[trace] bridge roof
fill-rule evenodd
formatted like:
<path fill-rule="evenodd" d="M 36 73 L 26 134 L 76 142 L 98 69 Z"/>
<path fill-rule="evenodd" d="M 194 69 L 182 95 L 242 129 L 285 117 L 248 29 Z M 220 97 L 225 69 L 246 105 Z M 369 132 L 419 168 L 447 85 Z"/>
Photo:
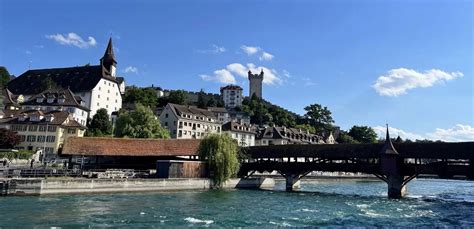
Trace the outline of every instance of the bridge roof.
<path fill-rule="evenodd" d="M 199 146 L 200 140 L 192 139 L 138 139 L 116 138 L 70 137 L 66 139 L 61 155 L 68 156 L 150 156 L 154 157 L 163 156 L 192 156 L 197 155 L 197 150 Z"/>
<path fill-rule="evenodd" d="M 247 147 L 246 152 L 253 158 L 272 158 L 295 157 L 316 157 L 332 159 L 363 158 L 378 158 L 384 146 L 383 142 L 376 144 L 331 144 L 303 145 L 281 145 L 261 146 Z M 394 147 L 398 152 L 401 157 L 408 158 L 422 158 L 445 159 L 474 159 L 474 142 L 462 142 L 458 143 L 393 143 Z"/>

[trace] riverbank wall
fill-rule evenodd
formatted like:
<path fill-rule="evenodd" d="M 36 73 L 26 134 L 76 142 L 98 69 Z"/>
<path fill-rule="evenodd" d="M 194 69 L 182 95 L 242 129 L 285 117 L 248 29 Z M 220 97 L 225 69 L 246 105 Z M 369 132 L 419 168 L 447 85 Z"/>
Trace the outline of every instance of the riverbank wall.
<path fill-rule="evenodd" d="M 199 190 L 207 190 L 213 188 L 213 182 L 209 179 L 95 179 L 73 178 L 67 178 L 61 179 L 55 178 L 53 179 L 12 179 L 0 180 L 0 195 L 39 195 L 62 194 L 100 193 L 125 192 L 141 192 L 164 191 Z M 274 179 L 268 178 L 253 178 L 251 179 L 231 179 L 222 185 L 224 189 L 270 189 L 274 187 L 275 183 Z"/>

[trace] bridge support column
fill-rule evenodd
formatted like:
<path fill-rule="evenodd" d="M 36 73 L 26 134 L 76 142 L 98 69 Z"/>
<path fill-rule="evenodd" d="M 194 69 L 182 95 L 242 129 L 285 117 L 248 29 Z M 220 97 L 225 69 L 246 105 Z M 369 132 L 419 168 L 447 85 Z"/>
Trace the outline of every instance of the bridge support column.
<path fill-rule="evenodd" d="M 388 177 L 387 175 L 388 194 L 388 198 L 395 199 L 399 199 L 403 197 L 407 194 L 407 188 L 403 181 L 405 181 L 404 176 L 398 175 L 389 175 Z"/>
<path fill-rule="evenodd" d="M 285 176 L 286 182 L 286 191 L 294 191 L 296 189 L 300 189 L 300 176 L 298 175 L 289 174 Z"/>

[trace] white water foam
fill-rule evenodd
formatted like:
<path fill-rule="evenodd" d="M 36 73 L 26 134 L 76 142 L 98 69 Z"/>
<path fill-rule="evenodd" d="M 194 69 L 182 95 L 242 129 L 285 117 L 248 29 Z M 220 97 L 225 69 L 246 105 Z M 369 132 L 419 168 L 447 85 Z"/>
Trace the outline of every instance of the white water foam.
<path fill-rule="evenodd" d="M 297 210 L 297 211 L 306 212 L 318 212 L 318 210 L 316 210 L 304 208 L 304 209 Z"/>
<path fill-rule="evenodd" d="M 215 222 L 212 220 L 203 220 L 191 217 L 188 217 L 184 219 L 186 221 L 190 223 L 198 223 L 211 224 Z"/>

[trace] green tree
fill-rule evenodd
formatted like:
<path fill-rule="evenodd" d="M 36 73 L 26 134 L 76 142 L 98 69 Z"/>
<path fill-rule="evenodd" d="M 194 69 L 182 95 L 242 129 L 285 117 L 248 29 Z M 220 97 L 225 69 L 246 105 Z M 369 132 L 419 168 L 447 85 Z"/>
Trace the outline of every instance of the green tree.
<path fill-rule="evenodd" d="M 20 144 L 21 140 L 20 136 L 17 133 L 10 130 L 4 128 L 0 128 L 0 149 L 10 149 L 14 147 L 19 144 Z"/>
<path fill-rule="evenodd" d="M 206 108 L 205 93 L 203 89 L 202 88 L 198 94 L 198 98 L 197 105 L 198 108 L 202 108 L 202 109 Z"/>
<path fill-rule="evenodd" d="M 217 102 L 216 101 L 212 96 L 207 102 L 206 106 L 209 107 L 215 107 L 217 106 Z"/>
<path fill-rule="evenodd" d="M 97 110 L 96 114 L 93 117 L 88 127 L 88 129 L 86 133 L 87 136 L 91 136 L 98 137 L 107 136 L 112 134 L 112 124 L 109 117 L 107 110 L 103 108 Z"/>
<path fill-rule="evenodd" d="M 126 112 L 120 114 L 116 122 L 114 133 L 116 137 L 144 138 L 171 138 L 168 130 L 162 127 L 158 119 L 156 118 L 151 109 L 140 104 L 136 104 L 136 110 L 130 113 Z"/>
<path fill-rule="evenodd" d="M 298 124 L 300 125 L 295 125 L 295 128 L 305 130 L 303 131 L 307 131 L 312 134 L 316 134 L 316 129 L 312 126 L 308 124 Z"/>
<path fill-rule="evenodd" d="M 366 126 L 354 126 L 349 130 L 348 135 L 349 135 L 355 140 L 361 143 L 376 143 L 377 141 L 377 135 L 374 130 L 370 127 Z"/>
<path fill-rule="evenodd" d="M 156 92 L 153 88 L 140 88 L 133 86 L 130 87 L 129 86 L 125 92 L 125 93 L 123 101 L 125 103 L 130 103 L 132 104 L 139 103 L 151 108 L 154 109 L 156 108 L 158 104 L 158 100 Z"/>
<path fill-rule="evenodd" d="M 186 105 L 187 97 L 187 93 L 183 90 L 173 90 L 175 91 L 170 91 L 168 98 L 168 102 L 171 103 L 183 105 Z"/>
<path fill-rule="evenodd" d="M 309 123 L 315 127 L 317 132 L 322 131 L 331 131 L 332 129 L 332 125 L 334 122 L 331 111 L 326 107 L 324 107 L 319 104 L 312 104 L 304 108 L 306 112 L 305 117 L 308 119 Z"/>
<path fill-rule="evenodd" d="M 236 141 L 226 134 L 219 135 L 215 134 L 211 134 L 202 139 L 198 151 L 199 157 L 206 160 L 211 171 L 212 179 L 216 188 L 220 188 L 225 181 L 232 177 L 236 175 L 240 167 L 239 156 L 239 149 Z"/>
<path fill-rule="evenodd" d="M 12 76 L 11 76 L 6 67 L 2 66 L 0 66 L 0 89 L 4 89 L 2 88 L 6 87 Z"/>
<path fill-rule="evenodd" d="M 355 144 L 359 143 L 358 141 L 354 140 L 355 139 L 346 132 L 342 131 L 341 131 L 337 139 L 335 140 L 339 143 L 345 144 L 343 143 L 351 144 Z"/>

